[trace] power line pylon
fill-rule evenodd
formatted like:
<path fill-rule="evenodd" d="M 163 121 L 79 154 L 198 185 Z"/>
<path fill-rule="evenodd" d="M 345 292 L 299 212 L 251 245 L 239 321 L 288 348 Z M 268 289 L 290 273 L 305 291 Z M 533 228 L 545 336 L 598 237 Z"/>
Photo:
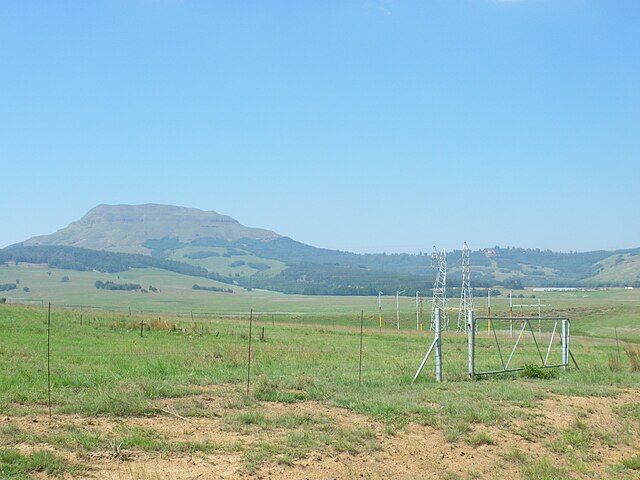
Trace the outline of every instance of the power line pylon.
<path fill-rule="evenodd" d="M 470 250 L 466 242 L 464 241 L 462 251 L 462 282 L 461 289 L 460 306 L 458 314 L 457 327 L 457 332 L 466 332 L 467 324 L 467 311 L 473 309 L 473 302 L 470 284 Z"/>
<path fill-rule="evenodd" d="M 435 331 L 436 313 L 436 309 L 440 309 L 441 330 L 449 330 L 449 320 L 447 307 L 446 292 L 447 258 L 445 248 L 438 252 L 434 245 L 432 256 L 432 266 L 434 274 L 434 280 L 433 295 L 431 315 L 431 329 Z"/>

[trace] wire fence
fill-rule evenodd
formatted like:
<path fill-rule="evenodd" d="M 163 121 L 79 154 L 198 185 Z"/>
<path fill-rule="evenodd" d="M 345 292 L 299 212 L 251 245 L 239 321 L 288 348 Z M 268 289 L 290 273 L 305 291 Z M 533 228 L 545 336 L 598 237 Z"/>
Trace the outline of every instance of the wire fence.
<path fill-rule="evenodd" d="M 6 387 L 0 398 L 14 403 L 31 399 L 40 404 L 51 402 L 58 411 L 71 411 L 75 399 L 96 396 L 93 413 L 106 411 L 129 396 L 150 399 L 184 395 L 191 387 L 225 383 L 239 385 L 256 383 L 258 389 L 276 388 L 285 392 L 306 391 L 317 392 L 328 385 L 407 385 L 434 336 L 430 330 L 418 332 L 385 327 L 381 334 L 376 313 L 345 315 L 266 313 L 223 314 L 186 312 L 173 315 L 160 315 L 128 310 L 108 311 L 73 305 L 56 306 L 51 311 L 38 307 L 16 307 L 6 313 L 0 312 L 0 380 Z M 550 345 L 549 362 L 558 363 L 558 351 L 551 323 L 542 321 L 533 332 L 527 330 L 519 318 L 489 326 L 486 320 L 479 321 L 476 339 L 476 367 L 478 371 L 500 369 L 519 335 L 518 348 L 511 361 L 519 365 L 540 358 L 541 345 Z M 442 362 L 445 382 L 468 379 L 468 347 L 466 334 L 442 332 Z M 420 377 L 422 382 L 434 382 L 434 366 L 431 362 Z"/>
<path fill-rule="evenodd" d="M 260 312 L 249 313 L 183 312 L 172 316 L 131 311 L 127 308 L 109 312 L 78 305 L 62 305 L 52 309 L 50 329 L 45 308 L 24 306 L 4 316 L 0 310 L 0 381 L 0 403 L 47 405 L 48 386 L 51 386 L 51 402 L 55 413 L 75 412 L 79 401 L 92 413 L 116 412 L 147 413 L 148 403 L 191 394 L 200 386 L 221 383 L 245 386 L 248 358 L 253 360 L 249 378 L 252 390 L 264 395 L 274 389 L 287 395 L 307 395 L 311 398 L 321 398 L 324 383 L 340 386 L 360 384 L 360 370 L 364 386 L 391 385 L 405 388 L 434 336 L 428 328 L 422 333 L 396 329 L 395 323 L 385 324 L 382 334 L 378 330 L 376 312 L 364 316 L 362 352 L 360 356 L 360 314 L 336 315 Z M 562 363 L 561 342 L 556 321 L 533 318 L 526 323 L 519 317 L 507 319 L 478 319 L 475 348 L 476 371 L 500 371 L 511 355 L 509 366 L 517 367 L 529 363 L 539 363 L 543 357 L 551 365 Z M 467 380 L 468 354 L 466 334 L 442 332 L 442 362 L 445 382 Z M 434 364 L 430 361 L 420 378 L 420 383 L 434 382 Z M 252 353 L 248 356 L 247 345 L 250 337 L 253 341 Z M 248 332 L 250 319 L 254 323 L 251 337 Z M 134 408 L 136 399 L 142 406 Z"/>

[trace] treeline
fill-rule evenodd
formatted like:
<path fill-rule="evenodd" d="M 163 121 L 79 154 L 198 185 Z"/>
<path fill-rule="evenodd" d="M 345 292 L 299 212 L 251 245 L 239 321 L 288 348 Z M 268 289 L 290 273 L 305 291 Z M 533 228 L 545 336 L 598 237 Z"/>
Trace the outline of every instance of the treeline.
<path fill-rule="evenodd" d="M 17 245 L 0 250 L 0 264 L 11 261 L 18 262 L 40 264 L 46 264 L 51 268 L 56 268 L 83 271 L 94 270 L 105 273 L 115 273 L 125 271 L 134 268 L 158 268 L 186 275 L 201 276 L 208 276 L 209 272 L 204 268 L 187 264 L 182 262 L 161 259 L 139 254 L 131 254 L 116 252 L 99 251 L 66 246 L 25 246 Z"/>
<path fill-rule="evenodd" d="M 5 284 L 0 284 L 0 291 L 9 291 L 17 288 L 17 284 L 13 283 L 7 283 Z"/>
<path fill-rule="evenodd" d="M 304 244 L 287 237 L 279 237 L 268 242 L 246 238 L 232 241 L 216 238 L 203 237 L 193 240 L 188 246 L 195 247 L 224 247 L 229 252 L 239 251 L 243 254 L 251 253 L 257 257 L 281 261 L 289 265 L 304 264 L 338 265 L 372 269 L 412 275 L 431 275 L 431 262 L 430 253 L 410 254 L 387 254 L 383 253 L 371 254 L 362 254 L 319 248 Z M 474 266 L 490 266 L 490 262 L 481 250 L 471 252 L 471 261 Z M 447 255 L 451 265 L 460 265 L 461 251 L 455 250 Z"/>
<path fill-rule="evenodd" d="M 197 252 L 192 252 L 184 254 L 183 256 L 184 258 L 195 259 L 203 259 L 213 257 L 219 257 L 220 253 L 212 251 L 195 251 Z"/>
<path fill-rule="evenodd" d="M 239 284 L 247 288 L 258 288 L 277 291 L 290 294 L 321 295 L 377 295 L 381 290 L 387 294 L 398 291 L 404 291 L 413 296 L 416 291 L 431 292 L 432 280 L 423 276 L 399 274 L 355 267 L 332 265 L 300 264 L 290 266 L 277 275 L 270 277 L 256 274 L 248 277 L 240 277 L 236 279 Z M 449 287 L 460 287 L 460 282 Z M 479 284 L 475 287 L 485 286 Z"/>
<path fill-rule="evenodd" d="M 519 289 L 525 286 L 564 286 L 568 285 L 611 286 L 635 286 L 635 282 L 594 282 L 587 280 L 603 268 L 601 261 L 615 254 L 640 254 L 640 248 L 610 252 L 604 251 L 582 252 L 555 252 L 547 250 L 494 246 L 487 255 L 484 250 L 471 251 L 470 258 L 472 273 L 472 282 L 479 286 L 503 284 L 505 288 Z M 191 242 L 188 246 L 225 247 L 228 251 L 250 253 L 257 257 L 278 260 L 290 266 L 307 265 L 306 269 L 311 271 L 310 265 L 318 265 L 320 269 L 327 265 L 373 270 L 390 275 L 394 274 L 432 278 L 430 251 L 418 254 L 361 254 L 318 248 L 298 242 L 288 237 L 280 237 L 267 242 L 247 238 L 233 241 L 213 238 L 200 238 Z M 462 252 L 458 250 L 448 251 L 449 278 L 453 285 L 461 281 L 460 265 Z M 497 281 L 491 269 L 492 261 L 496 262 L 498 269 L 509 276 L 505 281 Z M 335 284 L 333 289 L 362 291 L 361 285 L 351 285 Z M 272 283 L 279 285 L 288 283 L 284 278 Z M 319 285 L 304 285 L 308 289 L 316 290 Z M 294 285 L 287 285 L 286 290 L 295 290 Z"/>
<path fill-rule="evenodd" d="M 198 290 L 215 292 L 230 293 L 234 293 L 234 291 L 230 288 L 224 288 L 212 286 L 201 286 L 195 283 L 192 287 L 193 290 Z"/>
<path fill-rule="evenodd" d="M 571 281 L 576 282 L 598 274 L 599 262 L 615 254 L 640 254 L 640 249 L 619 250 L 614 252 L 601 250 L 588 252 L 554 252 L 550 250 L 530 249 L 511 247 L 503 248 L 496 246 L 492 249 L 495 253 L 494 258 L 499 268 L 507 269 L 518 272 L 524 271 L 522 265 L 526 265 L 530 268 L 549 268 L 554 270 L 559 278 L 553 279 L 557 281 Z M 536 275 L 530 271 L 527 275 Z"/>
<path fill-rule="evenodd" d="M 204 268 L 170 260 L 165 260 L 144 255 L 100 251 L 64 246 L 23 246 L 17 245 L 0 250 L 0 265 L 11 261 L 18 262 L 40 264 L 46 264 L 51 268 L 68 269 L 82 271 L 89 271 L 93 270 L 104 273 L 116 273 L 135 268 L 159 268 L 181 274 L 206 278 L 224 283 L 233 283 L 232 279 L 214 272 L 210 273 Z"/>
<path fill-rule="evenodd" d="M 253 269 L 260 271 L 263 271 L 271 269 L 270 265 L 264 263 L 256 262 L 247 262 L 246 265 Z"/>
<path fill-rule="evenodd" d="M 277 275 L 269 276 L 260 273 L 270 268 L 266 263 L 235 261 L 232 266 L 246 265 L 259 271 L 251 276 L 221 275 L 201 267 L 163 258 L 159 252 L 169 252 L 171 247 L 184 245 L 175 239 L 167 238 L 146 243 L 157 251 L 155 257 L 143 255 L 91 250 L 65 246 L 13 246 L 0 250 L 0 265 L 11 261 L 47 265 L 51 268 L 117 273 L 133 268 L 156 268 L 231 284 L 237 284 L 246 288 L 258 288 L 293 294 L 324 295 L 377 295 L 380 290 L 388 294 L 398 291 L 415 292 L 429 292 L 433 284 L 430 256 L 424 255 L 360 255 L 311 247 L 285 237 L 269 242 L 246 239 L 230 242 L 219 239 L 196 239 L 189 246 L 222 247 L 228 250 L 225 256 L 245 255 L 250 252 L 257 256 L 286 262 L 289 266 Z M 483 252 L 473 252 L 471 285 L 478 290 L 477 296 L 483 296 L 483 289 L 495 286 L 516 290 L 528 286 L 560 287 L 567 286 L 590 286 L 594 287 L 623 286 L 640 287 L 640 282 L 594 282 L 580 276 L 591 275 L 601 260 L 610 256 L 612 252 L 560 253 L 535 249 L 520 249 L 495 247 L 491 255 L 508 277 L 498 283 L 488 267 L 476 272 L 478 255 L 488 261 Z M 448 261 L 451 269 L 447 285 L 450 296 L 454 296 L 461 283 L 460 273 L 451 257 Z M 317 262 L 300 262 L 308 251 Z M 553 276 L 547 275 L 544 270 L 556 264 Z M 0 291 L 16 288 L 13 284 L 0 285 Z M 640 253 L 640 249 L 615 252 L 634 254 Z M 348 263 L 342 264 L 333 262 L 317 263 L 323 260 L 334 260 Z M 201 251 L 188 254 L 193 256 L 210 252 Z"/>
<path fill-rule="evenodd" d="M 94 284 L 97 289 L 110 290 L 128 291 L 139 290 L 143 288 L 140 284 L 130 283 L 117 283 L 110 281 L 105 282 L 98 280 Z"/>

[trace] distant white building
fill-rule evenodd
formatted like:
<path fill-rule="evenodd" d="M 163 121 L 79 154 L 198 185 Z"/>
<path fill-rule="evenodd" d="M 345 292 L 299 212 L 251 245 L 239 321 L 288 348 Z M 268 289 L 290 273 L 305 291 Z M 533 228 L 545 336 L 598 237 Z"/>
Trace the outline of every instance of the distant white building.
<path fill-rule="evenodd" d="M 544 288 L 533 288 L 534 293 L 535 292 L 556 292 L 571 291 L 575 291 L 579 290 L 578 288 L 574 287 L 546 287 Z"/>

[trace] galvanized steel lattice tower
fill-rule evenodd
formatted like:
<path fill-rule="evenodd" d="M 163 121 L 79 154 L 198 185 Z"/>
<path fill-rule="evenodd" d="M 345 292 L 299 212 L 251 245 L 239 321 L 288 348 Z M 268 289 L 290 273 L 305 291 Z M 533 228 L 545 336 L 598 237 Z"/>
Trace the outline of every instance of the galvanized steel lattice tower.
<path fill-rule="evenodd" d="M 462 259 L 461 263 L 462 275 L 462 282 L 461 289 L 460 306 L 458 314 L 457 327 L 457 332 L 465 332 L 467 327 L 467 313 L 469 310 L 473 310 L 473 302 L 470 284 L 470 250 L 466 242 L 464 242 L 462 250 Z"/>
<path fill-rule="evenodd" d="M 434 245 L 432 256 L 432 267 L 434 275 L 434 279 L 433 296 L 431 314 L 431 330 L 436 330 L 436 310 L 439 309 L 439 316 L 441 324 L 442 330 L 449 330 L 449 320 L 447 307 L 446 292 L 447 258 L 445 248 L 438 252 Z"/>

